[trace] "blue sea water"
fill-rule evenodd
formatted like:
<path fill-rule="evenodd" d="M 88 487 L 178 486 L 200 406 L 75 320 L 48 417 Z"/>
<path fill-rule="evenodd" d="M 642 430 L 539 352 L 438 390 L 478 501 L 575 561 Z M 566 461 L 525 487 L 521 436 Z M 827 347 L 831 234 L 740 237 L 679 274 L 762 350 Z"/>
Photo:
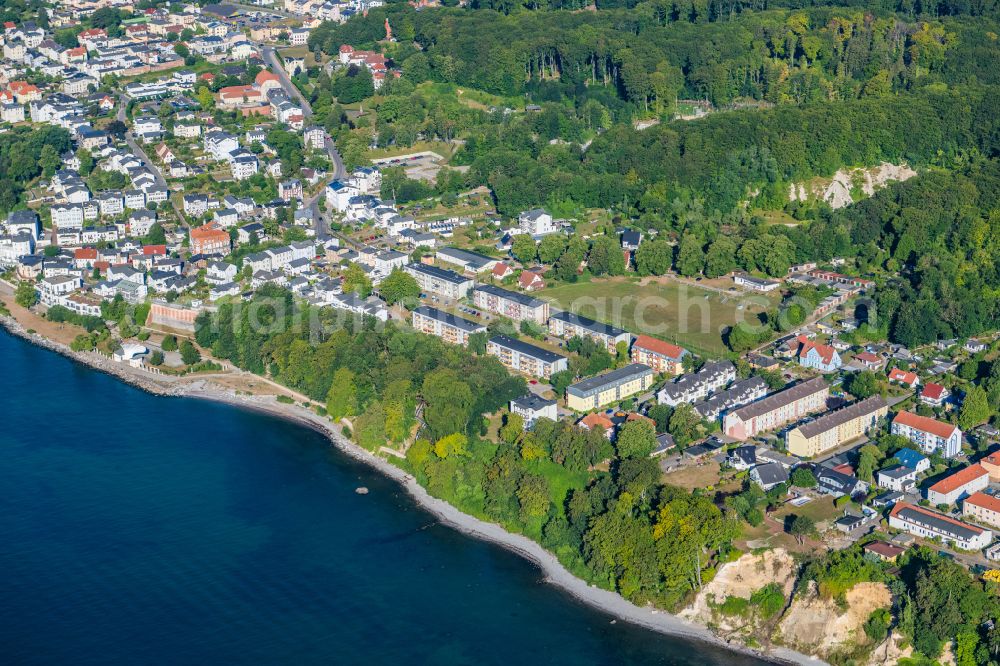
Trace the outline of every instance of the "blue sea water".
<path fill-rule="evenodd" d="M 620 622 L 580 604 L 542 581 L 539 570 L 511 553 L 437 525 L 394 484 L 333 449 L 318 433 L 265 415 L 195 399 L 155 397 L 5 333 L 0 333 L 0 371 L 3 381 L 0 405 L 0 660 L 5 664 L 428 664 L 454 665 L 605 664 L 745 665 L 762 663 L 712 646 L 667 637 Z M 353 492 L 361 484 L 371 489 L 367 496 Z"/>

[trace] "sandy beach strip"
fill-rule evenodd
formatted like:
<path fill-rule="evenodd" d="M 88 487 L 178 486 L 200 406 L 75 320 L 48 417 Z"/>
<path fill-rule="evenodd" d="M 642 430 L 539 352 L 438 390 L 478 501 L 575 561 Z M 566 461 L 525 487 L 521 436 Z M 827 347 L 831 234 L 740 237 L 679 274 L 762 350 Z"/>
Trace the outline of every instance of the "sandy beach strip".
<path fill-rule="evenodd" d="M 778 645 L 766 651 L 751 649 L 739 643 L 722 640 L 704 626 L 693 623 L 662 610 L 635 605 L 614 592 L 593 586 L 569 572 L 554 555 L 527 537 L 508 531 L 498 524 L 487 522 L 465 513 L 443 500 L 433 497 L 407 472 L 351 442 L 343 434 L 340 426 L 300 405 L 277 402 L 274 397 L 242 394 L 212 384 L 210 379 L 156 375 L 112 360 L 96 352 L 75 352 L 65 345 L 26 331 L 12 317 L 1 317 L 0 322 L 6 330 L 33 343 L 118 378 L 143 390 L 157 395 L 206 399 L 269 414 L 318 431 L 325 435 L 338 450 L 398 482 L 418 505 L 436 517 L 441 523 L 470 536 L 498 545 L 527 559 L 542 571 L 545 581 L 559 588 L 580 602 L 618 619 L 664 634 L 703 642 L 778 663 L 818 666 L 827 662 Z"/>

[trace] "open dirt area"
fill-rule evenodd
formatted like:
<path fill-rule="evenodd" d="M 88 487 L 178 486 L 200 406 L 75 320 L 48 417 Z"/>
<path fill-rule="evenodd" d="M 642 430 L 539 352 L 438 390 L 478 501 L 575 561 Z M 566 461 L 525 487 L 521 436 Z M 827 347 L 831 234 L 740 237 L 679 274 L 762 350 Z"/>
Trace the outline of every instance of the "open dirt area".
<path fill-rule="evenodd" d="M 720 567 L 714 579 L 706 585 L 690 606 L 679 613 L 680 617 L 707 624 L 717 624 L 722 630 L 737 628 L 728 622 L 728 618 L 719 618 L 711 605 L 722 603 L 727 597 L 738 597 L 749 599 L 754 592 L 771 583 L 775 583 L 781 586 L 786 596 L 790 595 L 794 585 L 796 565 L 791 555 L 784 549 L 772 549 L 757 554 L 747 553 L 734 562 L 728 563 Z"/>
<path fill-rule="evenodd" d="M 815 591 L 815 586 L 811 584 L 809 593 L 796 597 L 778 627 L 778 633 L 783 643 L 821 654 L 827 654 L 846 644 L 868 640 L 863 632 L 863 624 L 876 609 L 890 607 L 892 595 L 884 583 L 863 582 L 858 584 L 846 593 L 846 610 L 833 599 L 824 599 Z"/>

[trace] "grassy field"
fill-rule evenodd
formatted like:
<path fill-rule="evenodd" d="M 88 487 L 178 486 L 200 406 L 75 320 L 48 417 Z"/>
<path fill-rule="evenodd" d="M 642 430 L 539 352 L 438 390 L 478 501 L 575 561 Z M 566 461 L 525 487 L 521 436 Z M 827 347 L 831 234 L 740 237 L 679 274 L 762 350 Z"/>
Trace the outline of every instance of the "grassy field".
<path fill-rule="evenodd" d="M 559 308 L 619 326 L 635 333 L 644 333 L 682 346 L 697 353 L 715 357 L 725 356 L 728 351 L 722 339 L 722 331 L 739 321 L 756 322 L 755 315 L 774 305 L 779 295 L 756 295 L 752 297 L 742 293 L 727 295 L 661 278 L 641 281 L 637 278 L 615 277 L 558 285 L 536 294 Z"/>

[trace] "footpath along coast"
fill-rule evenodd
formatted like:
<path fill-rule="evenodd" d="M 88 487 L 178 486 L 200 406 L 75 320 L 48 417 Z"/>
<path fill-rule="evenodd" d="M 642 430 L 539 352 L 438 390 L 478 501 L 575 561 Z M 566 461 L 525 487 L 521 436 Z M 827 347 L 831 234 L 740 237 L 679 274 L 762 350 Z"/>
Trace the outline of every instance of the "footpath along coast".
<path fill-rule="evenodd" d="M 354 444 L 344 434 L 341 427 L 298 403 L 279 402 L 274 394 L 258 394 L 251 387 L 265 381 L 278 394 L 301 400 L 305 397 L 259 377 L 238 371 L 226 373 L 227 378 L 246 376 L 248 391 L 239 390 L 218 383 L 219 375 L 204 374 L 185 376 L 158 374 L 117 362 L 97 352 L 75 352 L 66 345 L 27 330 L 11 316 L 2 316 L 0 323 L 8 332 L 95 369 L 112 375 L 147 392 L 161 396 L 198 398 L 221 402 L 240 408 L 256 410 L 311 428 L 324 434 L 337 449 L 399 483 L 417 504 L 436 517 L 438 521 L 465 534 L 501 546 L 529 560 L 542 570 L 545 581 L 558 587 L 579 601 L 607 613 L 615 619 L 622 620 L 665 634 L 710 643 L 779 663 L 798 664 L 823 664 L 819 659 L 784 648 L 775 647 L 767 651 L 754 650 L 740 644 L 721 640 L 706 627 L 654 608 L 636 606 L 616 593 L 592 586 L 572 574 L 550 553 L 537 543 L 522 535 L 509 532 L 499 525 L 466 514 L 444 501 L 433 497 L 406 471 Z"/>

